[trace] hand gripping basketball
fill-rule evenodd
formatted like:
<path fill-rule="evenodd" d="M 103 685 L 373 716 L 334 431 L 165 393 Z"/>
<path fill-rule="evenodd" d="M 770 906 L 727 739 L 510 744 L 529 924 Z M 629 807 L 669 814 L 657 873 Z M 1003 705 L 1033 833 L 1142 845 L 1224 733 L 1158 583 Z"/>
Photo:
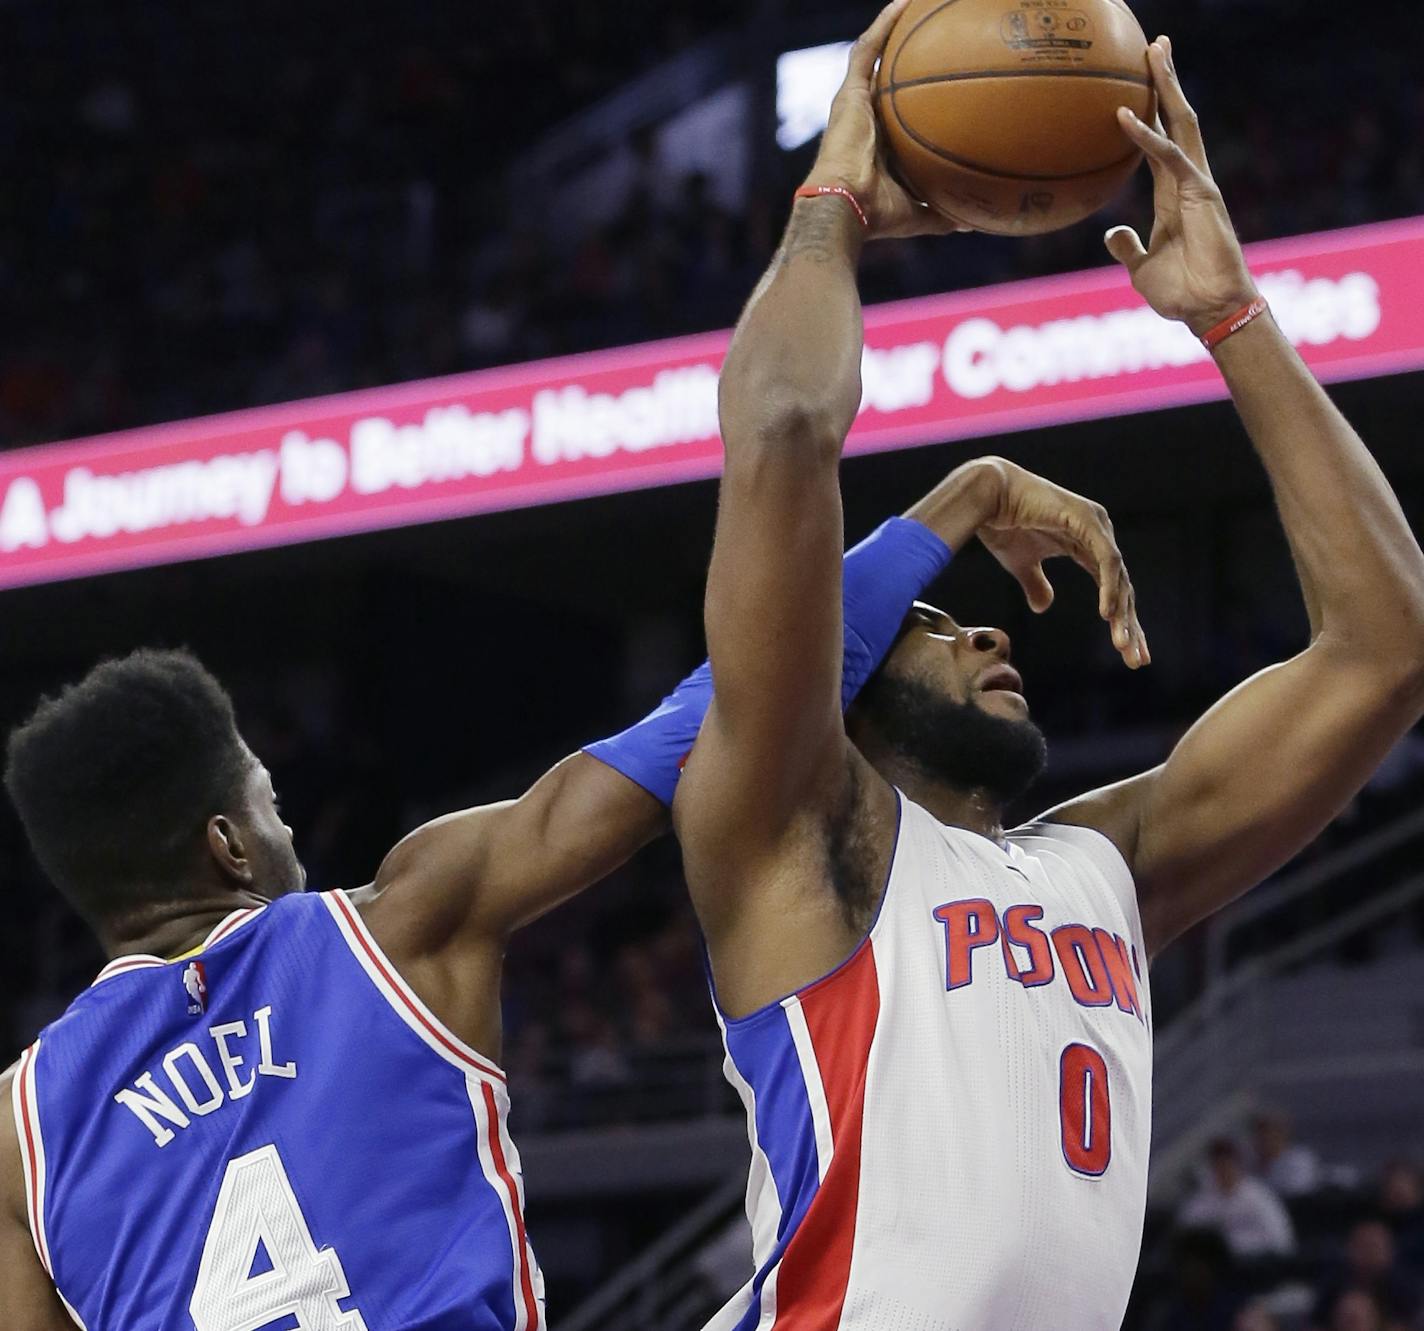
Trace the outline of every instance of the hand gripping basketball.
<path fill-rule="evenodd" d="M 1159 36 L 1149 47 L 1149 63 L 1165 128 L 1152 128 L 1125 108 L 1118 113 L 1124 132 L 1145 152 L 1154 180 L 1154 226 L 1146 248 L 1132 227 L 1118 226 L 1108 231 L 1104 240 L 1110 254 L 1130 271 L 1135 289 L 1164 317 L 1185 321 L 1198 337 L 1250 303 L 1258 296 L 1220 192 L 1212 176 L 1196 115 L 1186 98 L 1174 69 L 1169 38 Z"/>
<path fill-rule="evenodd" d="M 839 186 L 851 191 L 865 212 L 870 237 L 902 237 L 925 234 L 947 234 L 964 228 L 917 201 L 892 177 L 886 167 L 871 87 L 876 65 L 895 22 L 910 0 L 892 0 L 852 46 L 846 77 L 832 105 L 829 122 L 807 184 L 815 186 Z"/>

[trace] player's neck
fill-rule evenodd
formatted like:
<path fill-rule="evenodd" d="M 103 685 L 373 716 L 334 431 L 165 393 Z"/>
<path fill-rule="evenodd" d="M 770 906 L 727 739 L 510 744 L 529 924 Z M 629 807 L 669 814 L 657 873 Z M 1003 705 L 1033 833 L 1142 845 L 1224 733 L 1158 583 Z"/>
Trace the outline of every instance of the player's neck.
<path fill-rule="evenodd" d="M 268 899 L 250 891 L 243 890 L 234 892 L 226 891 L 192 899 L 153 903 L 120 918 L 107 922 L 100 932 L 100 939 L 110 960 L 127 955 L 144 955 L 172 959 L 197 949 L 220 922 L 235 911 L 265 905 Z"/>
<path fill-rule="evenodd" d="M 1003 841 L 1003 808 L 982 789 L 962 789 L 930 778 L 914 764 L 893 757 L 886 761 L 877 761 L 875 766 L 884 778 L 903 792 L 906 797 L 929 812 L 942 823 L 970 831 L 999 843 Z"/>

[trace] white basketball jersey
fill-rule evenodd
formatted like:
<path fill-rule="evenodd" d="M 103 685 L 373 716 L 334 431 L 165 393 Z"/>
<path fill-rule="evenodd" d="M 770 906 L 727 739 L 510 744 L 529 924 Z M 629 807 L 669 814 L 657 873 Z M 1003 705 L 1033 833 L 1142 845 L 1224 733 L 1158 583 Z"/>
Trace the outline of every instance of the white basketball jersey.
<path fill-rule="evenodd" d="M 1145 1204 L 1150 1131 L 1151 1011 L 1141 927 L 1131 873 L 1111 841 L 1091 829 L 1042 822 L 1009 833 L 1006 846 L 943 823 L 902 796 L 894 857 L 880 912 L 862 946 L 831 975 L 743 1019 L 722 1019 L 727 1075 L 746 1105 L 753 1157 L 746 1201 L 754 1236 L 755 1276 L 705 1328 L 713 1331 L 1117 1331 L 1137 1265 Z"/>

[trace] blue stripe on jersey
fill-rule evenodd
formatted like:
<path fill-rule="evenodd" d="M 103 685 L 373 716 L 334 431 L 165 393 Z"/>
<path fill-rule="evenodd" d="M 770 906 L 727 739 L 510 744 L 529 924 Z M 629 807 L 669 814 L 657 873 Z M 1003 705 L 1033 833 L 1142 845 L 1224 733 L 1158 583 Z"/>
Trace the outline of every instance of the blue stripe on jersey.
<path fill-rule="evenodd" d="M 751 1304 L 735 1331 L 752 1331 L 760 1320 L 762 1291 L 769 1273 L 775 1268 L 820 1187 L 814 1122 L 800 1062 L 784 1008 L 777 1006 L 758 1013 L 742 1022 L 727 1021 L 725 1028 L 726 1048 L 740 1076 L 753 1088 L 757 1144 L 767 1157 L 781 1206 L 775 1249 L 753 1279 Z"/>

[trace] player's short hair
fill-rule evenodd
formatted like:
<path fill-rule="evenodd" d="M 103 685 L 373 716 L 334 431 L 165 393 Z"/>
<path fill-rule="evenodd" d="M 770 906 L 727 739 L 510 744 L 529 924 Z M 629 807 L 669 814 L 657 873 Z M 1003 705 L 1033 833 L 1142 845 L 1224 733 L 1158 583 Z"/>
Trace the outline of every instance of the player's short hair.
<path fill-rule="evenodd" d="M 232 807 L 240 795 L 250 757 L 238 732 L 231 698 L 213 676 L 187 650 L 144 650 L 97 664 L 82 680 L 39 702 L 35 712 L 9 735 L 4 780 L 41 867 L 72 904 L 93 922 L 143 902 L 181 898 L 194 863 L 194 849 L 209 817 Z"/>

